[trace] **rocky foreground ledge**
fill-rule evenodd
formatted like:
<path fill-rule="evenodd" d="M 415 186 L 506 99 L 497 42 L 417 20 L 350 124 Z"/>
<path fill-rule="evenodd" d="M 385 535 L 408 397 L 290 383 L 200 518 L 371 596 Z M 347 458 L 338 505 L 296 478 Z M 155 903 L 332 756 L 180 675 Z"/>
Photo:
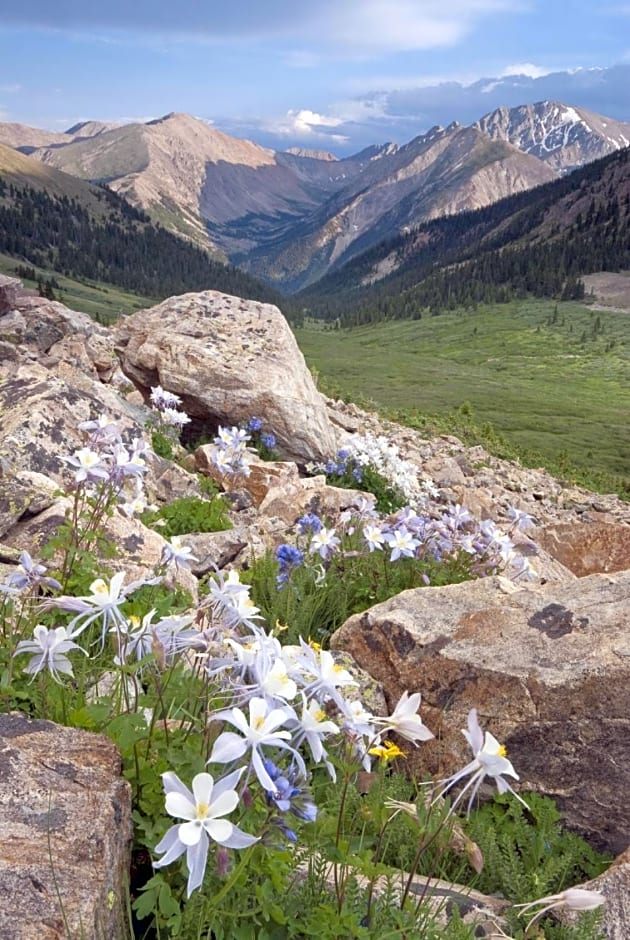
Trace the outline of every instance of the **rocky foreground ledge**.
<path fill-rule="evenodd" d="M 502 577 L 406 592 L 351 619 L 334 635 L 334 647 L 348 652 L 381 684 L 390 707 L 405 688 L 422 691 L 428 725 L 439 718 L 444 731 L 459 731 L 472 705 L 505 743 L 526 787 L 555 797 L 569 825 L 620 858 L 599 881 L 609 900 L 604 913 L 606 937 L 623 940 L 630 936 L 630 829 L 630 506 L 611 495 L 599 495 L 561 483 L 542 470 L 528 470 L 447 436 L 431 439 L 319 394 L 284 319 L 275 307 L 211 292 L 183 295 L 129 317 L 111 331 L 82 314 L 23 290 L 13 278 L 0 281 L 0 566 L 9 573 L 24 548 L 34 556 L 62 522 L 65 506 L 57 491 L 65 472 L 59 456 L 83 445 L 76 425 L 105 412 L 136 437 L 146 434 L 148 390 L 157 383 L 181 396 L 197 437 L 212 438 L 219 424 L 235 424 L 256 414 L 276 432 L 284 461 L 257 464 L 231 511 L 233 530 L 189 536 L 198 561 L 192 572 L 181 573 L 184 585 L 196 597 L 197 579 L 212 569 L 235 565 L 283 542 L 298 516 L 312 509 L 333 514 L 353 503 L 356 494 L 327 485 L 324 477 L 304 477 L 303 465 L 333 455 L 353 433 L 385 434 L 439 489 L 441 500 L 468 508 L 476 517 L 507 525 L 512 506 L 532 516 L 535 524 L 522 544 L 539 576 L 531 583 L 515 584 Z M 87 936 L 121 937 L 120 902 L 128 867 L 130 802 L 111 743 L 93 736 L 6 714 L 0 721 L 0 938 L 61 938 L 83 929 Z M 151 569 L 165 544 L 161 536 L 135 518 L 114 518 L 111 533 L 122 551 L 115 564 L 138 575 Z M 201 495 L 195 470 L 208 471 L 207 453 L 200 446 L 187 466 L 158 458 L 150 468 L 150 496 L 158 504 L 182 495 Z M 433 769 L 449 770 L 464 754 L 444 747 L 432 751 Z"/>

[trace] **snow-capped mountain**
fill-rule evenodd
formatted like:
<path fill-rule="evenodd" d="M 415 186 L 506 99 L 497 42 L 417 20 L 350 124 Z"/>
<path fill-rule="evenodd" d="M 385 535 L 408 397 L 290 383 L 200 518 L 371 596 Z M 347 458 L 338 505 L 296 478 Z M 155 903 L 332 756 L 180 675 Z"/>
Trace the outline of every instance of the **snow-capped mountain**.
<path fill-rule="evenodd" d="M 537 157 L 561 173 L 567 172 L 577 167 L 605 156 L 614 151 L 630 145 L 630 123 L 623 122 L 555 101 L 543 101 L 511 108 L 499 108 L 481 118 L 475 125 L 483 132 L 493 138 L 507 141 L 521 150 Z"/>

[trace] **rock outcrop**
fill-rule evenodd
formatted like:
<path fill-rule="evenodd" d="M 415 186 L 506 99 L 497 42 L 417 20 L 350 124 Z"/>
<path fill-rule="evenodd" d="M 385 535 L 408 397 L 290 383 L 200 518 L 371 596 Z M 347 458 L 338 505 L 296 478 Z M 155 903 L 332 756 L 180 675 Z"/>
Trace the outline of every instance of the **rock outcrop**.
<path fill-rule="evenodd" d="M 124 940 L 128 937 L 127 900 L 132 833 L 130 786 L 121 776 L 120 758 L 115 746 L 105 737 L 39 720 L 32 721 L 20 714 L 0 715 L 0 877 L 0 940 L 66 940 L 71 937 L 98 938 L 102 940 Z"/>
<path fill-rule="evenodd" d="M 448 774 L 471 759 L 460 729 L 465 728 L 469 708 L 477 708 L 481 723 L 505 744 L 522 778 L 521 788 L 537 790 L 556 798 L 570 826 L 600 847 L 618 853 L 630 843 L 630 808 L 626 799 L 630 788 L 630 643 L 627 626 L 630 610 L 630 570 L 610 576 L 593 575 L 566 583 L 521 589 L 500 576 L 451 586 L 407 591 L 348 620 L 332 638 L 331 646 L 350 652 L 361 667 L 383 684 L 391 707 L 405 689 L 422 692 L 424 720 L 439 738 L 413 755 L 417 773 Z"/>
<path fill-rule="evenodd" d="M 322 459 L 334 451 L 335 439 L 322 398 L 317 391 L 287 322 L 276 307 L 211 291 L 168 299 L 155 307 L 133 314 L 118 325 L 115 334 L 123 370 L 147 395 L 151 386 L 159 384 L 180 396 L 185 410 L 206 432 L 214 432 L 218 424 L 236 424 L 255 415 L 265 420 L 276 436 L 279 448 L 287 457 L 303 461 Z"/>

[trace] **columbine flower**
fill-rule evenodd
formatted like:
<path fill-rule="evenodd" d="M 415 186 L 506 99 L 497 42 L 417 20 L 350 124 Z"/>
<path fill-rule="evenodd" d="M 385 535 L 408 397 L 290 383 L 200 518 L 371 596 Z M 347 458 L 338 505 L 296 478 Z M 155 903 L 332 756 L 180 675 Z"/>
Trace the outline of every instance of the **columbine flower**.
<path fill-rule="evenodd" d="M 110 624 L 125 625 L 125 618 L 120 609 L 129 594 L 146 584 L 157 584 L 161 579 L 139 580 L 131 583 L 123 589 L 124 572 L 117 572 L 108 583 L 102 578 L 97 579 L 90 584 L 90 595 L 76 597 L 62 596 L 46 603 L 44 607 L 58 607 L 64 610 L 77 612 L 77 616 L 68 625 L 73 637 L 77 636 L 98 618 L 102 616 L 102 644 L 104 645 L 105 635 Z"/>
<path fill-rule="evenodd" d="M 476 709 L 471 709 L 468 716 L 468 729 L 462 731 L 472 750 L 474 759 L 462 769 L 446 780 L 439 794 L 444 795 L 449 789 L 465 777 L 471 775 L 467 782 L 453 804 L 453 809 L 462 799 L 467 791 L 471 791 L 466 812 L 470 813 L 474 799 L 486 775 L 494 779 L 499 793 L 511 792 L 525 807 L 529 809 L 525 802 L 502 777 L 506 775 L 519 779 L 511 763 L 506 756 L 506 749 L 488 732 L 483 733 L 478 722 Z"/>
<path fill-rule="evenodd" d="M 166 407 L 161 413 L 161 417 L 165 424 L 175 428 L 182 427 L 186 424 L 191 422 L 191 418 L 185 413 L 172 408 Z"/>
<path fill-rule="evenodd" d="M 364 526 L 363 531 L 363 535 L 370 552 L 377 550 L 381 550 L 386 537 L 381 528 L 381 527 L 375 524 L 369 524 Z"/>
<path fill-rule="evenodd" d="M 107 479 L 110 474 L 107 466 L 103 463 L 99 454 L 90 448 L 86 447 L 76 451 L 72 457 L 62 456 L 60 459 L 67 463 L 72 467 L 76 468 L 75 477 L 75 482 L 79 483 L 87 481 L 93 481 L 99 479 Z"/>
<path fill-rule="evenodd" d="M 319 554 L 322 559 L 325 560 L 334 553 L 335 549 L 339 546 L 340 540 L 335 534 L 335 530 L 322 527 L 319 532 L 314 533 L 310 545 L 310 552 Z"/>
<path fill-rule="evenodd" d="M 264 756 L 259 749 L 264 746 L 280 747 L 291 751 L 299 766 L 303 768 L 303 761 L 291 746 L 287 743 L 291 736 L 288 730 L 276 730 L 296 715 L 290 707 L 274 708 L 270 710 L 266 699 L 254 696 L 249 703 L 249 721 L 240 708 L 237 707 L 216 713 L 215 718 L 227 721 L 238 729 L 243 737 L 233 732 L 222 732 L 215 741 L 209 762 L 227 763 L 240 758 L 251 748 L 251 764 L 258 779 L 265 790 L 274 790 L 273 783 L 264 766 Z"/>
<path fill-rule="evenodd" d="M 70 639 L 67 630 L 64 626 L 51 630 L 42 625 L 37 625 L 34 629 L 34 641 L 24 640 L 19 642 L 13 655 L 15 656 L 26 652 L 34 654 L 24 671 L 34 676 L 47 667 L 55 681 L 60 682 L 59 672 L 73 677 L 72 666 L 65 654 L 72 649 L 77 649 L 87 655 L 86 651 Z"/>
<path fill-rule="evenodd" d="M 386 536 L 386 540 L 391 550 L 390 560 L 394 561 L 402 556 L 407 557 L 413 557 L 416 549 L 421 543 L 403 526 L 402 526 Z"/>
<path fill-rule="evenodd" d="M 301 650 L 299 657 L 301 662 L 305 684 L 305 692 L 322 700 L 330 697 L 337 703 L 339 707 L 343 707 L 343 700 L 337 689 L 342 687 L 355 686 L 359 684 L 345 668 L 336 662 L 331 652 L 326 650 L 315 650 L 302 640 L 300 640 Z"/>
<path fill-rule="evenodd" d="M 159 408 L 172 407 L 179 405 L 182 401 L 180 397 L 173 393 L 165 390 L 159 385 L 151 389 L 150 398 L 151 402 Z"/>
<path fill-rule="evenodd" d="M 570 888 L 558 894 L 547 896 L 527 903 L 514 905 L 517 908 L 521 908 L 519 914 L 531 913 L 532 908 L 539 905 L 544 906 L 529 920 L 524 933 L 528 934 L 530 927 L 546 913 L 550 910 L 562 907 L 575 911 L 586 911 L 595 909 L 604 903 L 605 898 L 602 893 L 582 888 Z"/>
<path fill-rule="evenodd" d="M 8 576 L 4 584 L 0 584 L 0 591 L 7 593 L 18 593 L 41 585 L 53 589 L 60 589 L 61 585 L 55 578 L 45 576 L 47 568 L 40 564 L 35 563 L 29 553 L 25 549 L 20 556 L 20 564 L 17 570 Z"/>
<path fill-rule="evenodd" d="M 178 567 L 189 569 L 191 563 L 199 560 L 192 554 L 192 550 L 189 546 L 185 546 L 180 536 L 174 535 L 164 546 L 162 550 L 162 563 L 167 565 L 174 564 Z"/>
<path fill-rule="evenodd" d="M 420 693 L 415 693 L 410 696 L 406 690 L 398 702 L 392 715 L 382 718 L 373 718 L 374 723 L 383 725 L 386 730 L 394 731 L 402 737 L 417 745 L 418 741 L 424 741 L 432 739 L 434 735 L 426 728 L 417 712 L 420 705 L 421 697 Z"/>
<path fill-rule="evenodd" d="M 331 734 L 339 734 L 339 727 L 330 720 L 317 701 L 312 698 L 308 704 L 305 695 L 301 692 L 303 703 L 301 718 L 296 720 L 295 725 L 294 745 L 298 748 L 305 739 L 309 747 L 313 758 L 316 763 L 324 761 L 332 779 L 335 780 L 336 776 L 334 768 L 326 759 L 327 755 L 322 743 L 322 738 Z"/>
<path fill-rule="evenodd" d="M 271 450 L 275 447 L 277 442 L 276 438 L 274 434 L 270 432 L 263 432 L 260 437 L 261 444 L 268 449 Z"/>
<path fill-rule="evenodd" d="M 239 796 L 234 787 L 238 782 L 245 768 L 241 768 L 216 782 L 209 773 L 199 773 L 192 780 L 192 793 L 173 772 L 163 773 L 162 778 L 166 796 L 166 811 L 173 816 L 187 821 L 171 827 L 155 848 L 157 853 L 165 853 L 159 861 L 153 863 L 155 869 L 169 864 L 186 852 L 186 860 L 189 873 L 187 888 L 187 897 L 200 886 L 204 876 L 210 839 L 227 848 L 242 849 L 254 844 L 259 839 L 244 832 L 223 817 L 232 812 L 239 803 Z"/>

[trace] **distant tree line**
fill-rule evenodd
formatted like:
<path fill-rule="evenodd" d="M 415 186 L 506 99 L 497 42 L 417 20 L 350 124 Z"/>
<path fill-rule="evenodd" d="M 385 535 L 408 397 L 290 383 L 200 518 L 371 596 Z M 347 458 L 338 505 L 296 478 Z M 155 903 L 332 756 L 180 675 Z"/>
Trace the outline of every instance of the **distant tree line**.
<path fill-rule="evenodd" d="M 30 265 L 73 278 L 105 282 L 133 292 L 160 299 L 173 294 L 211 289 L 265 302 L 278 303 L 281 299 L 277 292 L 236 268 L 212 260 L 204 250 L 152 223 L 148 216 L 108 190 L 92 188 L 97 200 L 104 203 L 101 214 L 90 210 L 77 199 L 64 195 L 58 196 L 0 178 L 0 251 Z"/>

